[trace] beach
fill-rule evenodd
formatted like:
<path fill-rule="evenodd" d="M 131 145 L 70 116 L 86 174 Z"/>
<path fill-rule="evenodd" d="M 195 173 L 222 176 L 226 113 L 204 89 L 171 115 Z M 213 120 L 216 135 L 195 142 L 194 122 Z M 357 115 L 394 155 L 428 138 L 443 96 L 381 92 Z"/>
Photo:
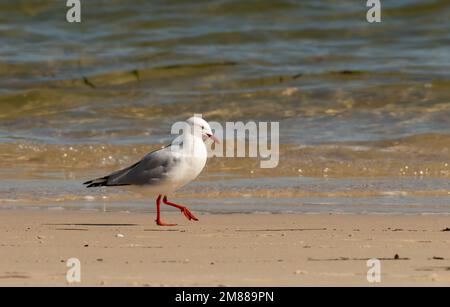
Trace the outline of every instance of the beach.
<path fill-rule="evenodd" d="M 450 217 L 443 215 L 368 215 L 346 214 L 198 214 L 200 222 L 189 222 L 176 212 L 164 213 L 165 220 L 180 224 L 174 227 L 156 227 L 153 214 L 118 212 L 99 212 L 60 210 L 29 210 L 3 210 L 0 215 L 1 248 L 0 286 L 26 285 L 45 286 L 300 286 L 304 285 L 337 286 L 424 286 L 450 285 L 450 231 L 445 231 L 450 225 Z M 68 283 L 66 279 L 67 259 L 78 258 L 81 265 L 81 282 Z M 380 259 L 381 281 L 369 283 L 367 277 L 367 259 Z"/>

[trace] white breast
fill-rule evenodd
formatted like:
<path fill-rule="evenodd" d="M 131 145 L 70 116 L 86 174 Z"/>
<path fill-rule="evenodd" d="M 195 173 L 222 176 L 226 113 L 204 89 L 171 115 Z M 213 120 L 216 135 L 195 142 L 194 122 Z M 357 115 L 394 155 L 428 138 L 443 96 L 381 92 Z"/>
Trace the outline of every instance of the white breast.
<path fill-rule="evenodd" d="M 207 158 L 207 150 L 205 145 L 202 139 L 198 137 L 185 138 L 182 148 L 178 149 L 174 146 L 174 155 L 180 158 L 180 162 L 179 165 L 168 173 L 169 180 L 174 183 L 176 189 L 180 188 L 185 185 L 197 178 L 203 169 L 206 164 Z"/>

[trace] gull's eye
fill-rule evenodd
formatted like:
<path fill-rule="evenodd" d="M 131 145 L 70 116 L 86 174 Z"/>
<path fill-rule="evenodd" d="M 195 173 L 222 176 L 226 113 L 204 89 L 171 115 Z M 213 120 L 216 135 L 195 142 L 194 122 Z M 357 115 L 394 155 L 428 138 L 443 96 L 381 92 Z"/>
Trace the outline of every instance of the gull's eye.
<path fill-rule="evenodd" d="M 204 126 L 201 126 L 202 130 L 204 130 Z"/>

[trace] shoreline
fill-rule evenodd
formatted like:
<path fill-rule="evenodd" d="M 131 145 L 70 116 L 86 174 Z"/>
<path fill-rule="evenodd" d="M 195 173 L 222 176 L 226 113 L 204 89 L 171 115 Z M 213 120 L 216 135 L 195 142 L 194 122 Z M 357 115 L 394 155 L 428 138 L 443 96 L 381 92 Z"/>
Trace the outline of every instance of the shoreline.
<path fill-rule="evenodd" d="M 199 222 L 189 222 L 176 212 L 164 212 L 163 217 L 166 222 L 180 223 L 175 227 L 156 227 L 153 214 L 57 210 L 17 210 L 0 210 L 0 231 L 2 238 L 0 249 L 0 286 L 20 285 L 57 286 L 73 285 L 92 286 L 255 286 L 347 285 L 351 286 L 394 285 L 450 285 L 450 231 L 442 231 L 450 227 L 450 216 L 442 215 L 315 214 L 236 214 L 198 213 Z M 71 258 L 78 258 L 81 264 L 81 282 L 70 284 L 66 281 L 66 261 Z M 381 262 L 381 283 L 368 283 L 367 278 L 367 259 L 378 258 Z"/>
<path fill-rule="evenodd" d="M 404 216 L 433 216 L 450 217 L 450 212 L 414 211 L 410 212 L 396 211 L 391 210 L 387 211 L 341 211 L 335 210 L 325 211 L 297 211 L 283 210 L 277 211 L 261 210 L 257 211 L 243 210 L 236 209 L 236 211 L 230 210 L 224 210 L 206 209 L 202 205 L 200 208 L 195 205 L 188 205 L 188 207 L 193 213 L 206 216 L 215 215 L 221 216 L 236 215 L 257 215 L 294 215 L 314 216 L 318 215 L 323 216 L 329 215 L 338 216 Z M 145 209 L 137 208 L 106 206 L 100 206 L 89 208 L 80 208 L 80 203 L 77 202 L 70 206 L 52 205 L 28 205 L 24 206 L 0 205 L 0 214 L 3 212 L 39 212 L 43 213 L 50 212 L 70 213 L 93 214 L 120 214 L 143 215 L 149 216 L 156 215 L 156 210 L 152 204 Z M 172 214 L 177 215 L 178 210 L 167 206 L 161 211 L 163 216 Z"/>

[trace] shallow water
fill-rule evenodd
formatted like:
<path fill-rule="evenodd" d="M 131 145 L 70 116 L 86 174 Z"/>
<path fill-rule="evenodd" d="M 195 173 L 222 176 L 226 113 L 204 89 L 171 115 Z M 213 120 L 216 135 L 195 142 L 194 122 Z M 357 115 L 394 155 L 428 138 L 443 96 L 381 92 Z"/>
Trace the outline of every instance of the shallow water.
<path fill-rule="evenodd" d="M 364 1 L 230 1 L 82 1 L 82 24 L 66 23 L 64 2 L 53 0 L 27 1 L 0 1 L 0 207 L 24 207 L 101 208 L 105 205 L 112 210 L 145 210 L 150 206 L 138 197 L 115 190 L 85 190 L 79 183 L 132 163 L 147 152 L 169 142 L 171 124 L 197 113 L 212 121 L 280 121 L 280 163 L 276 169 L 261 169 L 257 158 L 213 158 L 197 182 L 181 190 L 179 197 L 203 210 L 230 212 L 298 212 L 450 212 L 449 184 L 450 168 L 450 43 L 449 25 L 450 5 L 447 1 L 382 1 L 382 24 L 368 24 L 365 19 L 366 9 Z"/>

